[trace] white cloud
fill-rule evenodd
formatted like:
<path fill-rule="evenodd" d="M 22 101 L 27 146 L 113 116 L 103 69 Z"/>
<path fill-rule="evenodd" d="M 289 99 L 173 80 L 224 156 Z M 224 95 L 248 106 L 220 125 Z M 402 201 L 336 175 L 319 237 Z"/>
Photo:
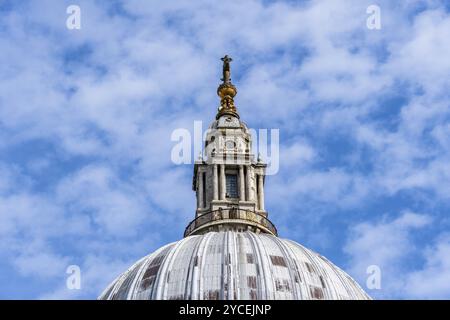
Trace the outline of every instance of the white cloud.
<path fill-rule="evenodd" d="M 97 279 L 93 273 L 95 268 L 89 265 L 89 256 L 99 255 L 98 259 L 112 260 L 111 255 L 117 254 L 129 258 L 115 259 L 117 261 L 110 265 L 112 275 L 117 275 L 120 267 L 124 270 L 124 264 L 130 263 L 130 256 L 135 257 L 147 253 L 159 243 L 159 232 L 153 231 L 149 235 L 143 234 L 141 230 L 150 224 L 163 223 L 155 220 L 158 216 L 153 214 L 141 194 L 130 185 L 120 180 L 110 168 L 98 166 L 88 166 L 60 181 L 54 194 L 35 194 L 32 188 L 33 184 L 4 184 L 6 192 L 0 193 L 0 250 L 7 264 L 15 268 L 19 275 L 52 281 L 59 280 L 65 287 L 66 267 L 75 262 L 84 270 L 91 270 L 91 276 L 86 279 L 86 287 L 73 297 L 95 296 L 95 290 L 104 285 L 110 280 L 107 273 Z M 2 177 L 9 176 L 9 182 L 20 181 L 20 174 L 2 165 Z"/>
<path fill-rule="evenodd" d="M 46 252 L 40 252 L 38 249 L 34 252 L 22 253 L 14 259 L 14 265 L 20 273 L 26 276 L 34 276 L 39 278 L 43 277 L 48 278 L 59 277 L 64 274 L 66 269 L 69 264 L 69 260 L 68 257 L 64 257 L 58 256 L 54 254 Z"/>
<path fill-rule="evenodd" d="M 407 274 L 405 287 L 405 291 L 409 296 L 417 298 L 436 299 L 448 299 L 450 292 L 450 239 L 448 235 L 444 235 L 437 240 L 434 244 L 428 247 L 424 254 L 426 261 L 423 268 Z"/>
<path fill-rule="evenodd" d="M 350 256 L 350 260 L 348 264 L 350 273 L 355 276 L 364 285 L 368 276 L 366 273 L 367 268 L 372 265 L 377 265 L 381 270 L 381 290 L 373 290 L 368 292 L 376 298 L 391 298 L 395 297 L 408 296 L 408 292 L 405 289 L 405 283 L 408 272 L 412 272 L 405 265 L 409 256 L 415 252 L 414 245 L 412 238 L 412 233 L 425 227 L 431 224 L 432 220 L 432 216 L 410 212 L 405 212 L 400 216 L 393 220 L 384 219 L 375 223 L 361 223 L 352 227 L 344 250 Z"/>
<path fill-rule="evenodd" d="M 291 170 L 297 170 L 303 168 L 311 163 L 317 156 L 316 152 L 312 146 L 305 142 L 298 141 L 288 146 L 283 146 L 280 151 L 280 165 L 288 168 Z"/>
<path fill-rule="evenodd" d="M 110 282 L 131 266 L 135 261 L 131 260 L 112 259 L 109 255 L 95 256 L 88 254 L 84 258 L 84 262 L 80 269 L 81 289 L 69 289 L 66 285 L 66 280 L 69 275 L 65 274 L 65 269 L 64 271 L 61 283 L 52 291 L 44 293 L 38 297 L 40 299 L 49 299 L 53 300 L 70 299 L 81 299 L 87 296 L 94 298 L 98 297 Z"/>
<path fill-rule="evenodd" d="M 437 1 L 427 1 L 428 9 L 411 16 L 418 2 L 410 1 L 394 4 L 390 1 L 381 1 L 383 26 L 379 33 L 365 30 L 366 7 L 370 2 L 315 1 L 300 3 L 264 3 L 257 1 L 213 3 L 205 1 L 191 3 L 172 1 L 149 5 L 147 1 L 123 2 L 122 7 L 133 19 L 104 8 L 112 5 L 82 0 L 82 31 L 70 33 L 65 27 L 65 7 L 61 1 L 23 3 L 19 9 L 1 15 L 0 60 L 9 62 L 0 66 L 0 153 L 10 155 L 16 166 L 0 166 L 0 232 L 3 242 L 0 247 L 24 274 L 45 274 L 45 261 L 65 264 L 72 255 L 79 256 L 89 275 L 89 287 L 100 288 L 95 276 L 102 276 L 109 261 L 120 268 L 125 260 L 115 257 L 127 254 L 126 245 L 116 239 L 134 243 L 128 250 L 139 256 L 151 244 L 157 244 L 165 222 L 178 226 L 193 215 L 195 203 L 190 187 L 191 167 L 173 168 L 170 159 L 170 131 L 179 126 L 190 128 L 193 119 L 211 120 L 218 104 L 215 91 L 220 75 L 219 57 L 227 52 L 234 57 L 232 78 L 238 85 L 237 103 L 244 121 L 266 127 L 281 128 L 281 174 L 269 179 L 267 198 L 292 215 L 300 205 L 305 212 L 320 203 L 324 209 L 309 215 L 319 220 L 322 213 L 358 208 L 362 210 L 368 199 L 375 200 L 379 195 L 395 197 L 398 193 L 419 188 L 430 192 L 442 202 L 450 195 L 448 124 L 449 24 L 449 15 Z M 362 225 L 353 231 L 361 244 L 347 247 L 365 260 L 378 259 L 384 263 L 404 257 L 390 245 L 395 243 L 406 252 L 411 245 L 409 234 L 428 223 L 415 214 L 404 214 L 402 218 L 373 225 L 384 237 L 386 247 L 364 254 L 362 248 L 378 241 L 377 235 Z M 42 193 L 34 176 L 76 157 L 82 158 L 77 168 L 67 167 Z M 44 142 L 58 150 L 49 155 L 27 149 L 24 162 L 13 156 L 12 149 L 23 149 L 23 143 L 37 144 Z M 322 152 L 328 140 L 339 135 L 354 148 L 325 158 Z M 407 95 L 409 100 L 396 113 L 378 101 L 381 96 L 399 93 Z M 373 113 L 392 111 L 396 123 L 387 129 L 382 120 L 372 118 Z M 51 241 L 72 241 L 73 236 L 79 240 L 65 252 Z M 14 259 L 27 245 L 29 240 L 42 256 L 26 253 Z M 430 261 L 430 268 L 443 269 L 441 263 Z M 26 271 L 27 261 L 40 262 Z M 424 275 L 426 271 L 410 278 L 412 283 Z M 147 226 L 151 236 L 138 232 Z M 342 162 L 333 161 L 340 157 L 350 160 Z M 98 255 L 98 260 L 89 259 L 90 254 Z M 54 296 L 66 296 L 63 289 Z M 286 213 L 283 220 L 293 223 Z M 444 250 L 437 244 L 434 251 Z M 96 296 L 93 289 L 87 296 Z"/>
<path fill-rule="evenodd" d="M 57 199 L 66 205 L 74 211 L 79 211 L 74 214 L 81 215 L 85 212 L 89 212 L 93 223 L 95 228 L 104 228 L 106 233 L 113 234 L 116 236 L 127 235 L 134 233 L 137 226 L 143 221 L 147 214 L 146 209 L 145 202 L 140 192 L 116 177 L 114 173 L 108 168 L 102 167 L 88 167 L 82 169 L 73 176 L 65 178 L 60 184 L 57 191 Z"/>

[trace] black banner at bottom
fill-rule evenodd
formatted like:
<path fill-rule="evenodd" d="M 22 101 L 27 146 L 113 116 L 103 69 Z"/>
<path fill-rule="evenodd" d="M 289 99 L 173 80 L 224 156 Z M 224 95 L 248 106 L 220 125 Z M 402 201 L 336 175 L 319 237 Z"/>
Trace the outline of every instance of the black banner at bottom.
<path fill-rule="evenodd" d="M 395 314 L 405 317 L 409 315 L 416 317 L 421 316 L 428 318 L 435 314 L 444 314 L 450 307 L 450 301 L 396 301 L 391 300 L 387 301 L 125 301 L 0 301 L 0 306 L 5 315 L 11 314 L 17 317 L 22 313 L 27 315 L 31 312 L 32 317 L 40 316 L 41 311 L 44 316 L 54 315 L 59 319 L 69 316 L 82 318 L 98 316 L 103 318 L 109 316 L 117 317 L 125 319 L 141 318 L 150 319 L 269 319 L 319 319 L 329 314 L 336 317 L 363 319 L 367 317 L 383 319 L 391 317 Z"/>

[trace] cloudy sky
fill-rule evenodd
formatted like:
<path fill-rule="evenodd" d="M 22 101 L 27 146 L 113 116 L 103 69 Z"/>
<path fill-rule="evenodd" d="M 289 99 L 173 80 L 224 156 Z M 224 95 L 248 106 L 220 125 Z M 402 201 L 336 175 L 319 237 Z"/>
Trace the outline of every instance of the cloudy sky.
<path fill-rule="evenodd" d="M 225 53 L 233 56 L 232 76 L 239 92 L 235 100 L 242 118 L 252 128 L 280 129 L 280 171 L 266 180 L 266 206 L 282 237 L 293 239 L 324 255 L 355 278 L 373 298 L 450 298 L 450 89 L 450 4 L 446 0 L 364 1 L 151 1 L 147 0 L 117 1 L 18 1 L 0 0 L 0 298 L 97 298 L 108 283 L 139 258 L 168 243 L 180 239 L 195 210 L 195 198 L 191 189 L 192 165 L 174 165 L 171 160 L 171 132 L 179 127 L 193 131 L 193 120 L 202 120 L 205 128 L 213 118 L 219 102 L 215 92 L 221 76 L 221 58 Z M 79 265 L 83 283 L 80 290 L 67 290 L 67 266 Z M 68 30 L 66 7 L 76 3 L 81 9 L 81 30 Z M 381 8 L 381 30 L 368 30 L 366 7 L 374 4 Z M 382 273 L 380 290 L 366 289 L 367 268 L 371 265 L 379 266 Z"/>

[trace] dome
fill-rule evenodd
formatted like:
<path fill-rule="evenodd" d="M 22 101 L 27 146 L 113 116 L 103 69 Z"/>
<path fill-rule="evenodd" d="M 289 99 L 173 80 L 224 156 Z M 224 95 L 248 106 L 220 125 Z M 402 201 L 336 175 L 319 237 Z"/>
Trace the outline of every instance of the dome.
<path fill-rule="evenodd" d="M 269 214 L 265 207 L 265 185 L 267 164 L 258 156 L 256 160 L 252 150 L 252 131 L 240 119 L 233 99 L 237 92 L 230 78 L 230 56 L 224 56 L 222 82 L 217 91 L 222 101 L 215 119 L 207 131 L 204 147 L 194 165 L 192 189 L 196 194 L 196 208 L 194 218 L 187 226 L 182 240 L 167 245 L 140 260 L 119 277 L 100 295 L 99 299 L 112 300 L 174 300 L 224 300 L 321 299 L 371 299 L 353 279 L 325 258 L 293 241 L 279 238 L 276 226 L 269 219 Z"/>
<path fill-rule="evenodd" d="M 293 241 L 282 239 L 270 234 L 250 232 L 227 231 L 223 232 L 210 232 L 199 235 L 191 235 L 179 241 L 167 245 L 140 260 L 114 281 L 101 295 L 99 299 L 113 300 L 120 299 L 158 300 L 162 299 L 239 300 L 245 299 L 258 300 L 287 299 L 371 299 L 360 286 L 348 275 L 322 256 Z"/>

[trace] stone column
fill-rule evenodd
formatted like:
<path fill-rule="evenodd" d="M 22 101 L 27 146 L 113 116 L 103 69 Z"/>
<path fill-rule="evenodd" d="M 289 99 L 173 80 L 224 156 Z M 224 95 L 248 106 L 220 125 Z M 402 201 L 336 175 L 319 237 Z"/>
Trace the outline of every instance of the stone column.
<path fill-rule="evenodd" d="M 225 170 L 225 166 L 226 165 L 222 164 L 220 166 L 220 200 L 225 200 L 226 194 L 226 185 Z"/>
<path fill-rule="evenodd" d="M 240 192 L 239 197 L 240 195 L 240 201 L 245 201 L 245 185 L 244 174 L 244 170 L 243 165 L 240 165 L 239 168 L 239 184 Z"/>
<path fill-rule="evenodd" d="M 246 200 L 248 201 L 252 201 L 253 199 L 251 189 L 251 166 L 249 165 L 250 166 L 246 166 Z"/>
<path fill-rule="evenodd" d="M 200 209 L 204 208 L 204 193 L 203 176 L 203 172 L 198 172 L 198 178 L 197 176 L 198 182 L 198 208 Z"/>
<path fill-rule="evenodd" d="M 217 164 L 214 164 L 213 167 L 213 200 L 218 200 L 218 171 Z"/>
<path fill-rule="evenodd" d="M 264 211 L 264 192 L 263 179 L 263 175 L 258 175 L 258 200 L 259 210 Z"/>
<path fill-rule="evenodd" d="M 196 195 L 197 205 L 197 209 L 200 208 L 199 193 L 199 175 L 197 171 L 196 186 L 196 193 L 197 191 Z"/>

